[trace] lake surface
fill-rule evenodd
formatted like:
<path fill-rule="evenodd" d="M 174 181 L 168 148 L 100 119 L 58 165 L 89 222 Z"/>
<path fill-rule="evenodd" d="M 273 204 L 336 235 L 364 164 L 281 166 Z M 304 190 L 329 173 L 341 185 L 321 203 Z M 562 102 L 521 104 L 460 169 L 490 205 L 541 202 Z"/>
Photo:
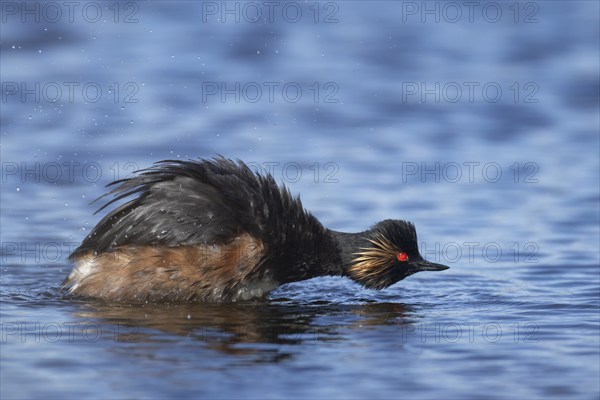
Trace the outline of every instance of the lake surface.
<path fill-rule="evenodd" d="M 0 398 L 237 398 L 598 399 L 600 366 L 599 4 L 592 1 L 485 2 L 277 2 L 269 3 L 154 1 L 146 2 L 3 2 L 0 40 L 2 84 L 1 143 Z M 328 228 L 355 232 L 390 217 L 415 221 L 423 256 L 452 267 L 441 273 L 420 273 L 380 292 L 366 290 L 343 278 L 321 278 L 280 287 L 264 303 L 152 305 L 111 304 L 67 298 L 57 290 L 72 267 L 66 257 L 102 217 L 89 202 L 105 192 L 104 185 L 162 159 L 210 157 L 216 154 L 242 159 L 286 184 Z"/>

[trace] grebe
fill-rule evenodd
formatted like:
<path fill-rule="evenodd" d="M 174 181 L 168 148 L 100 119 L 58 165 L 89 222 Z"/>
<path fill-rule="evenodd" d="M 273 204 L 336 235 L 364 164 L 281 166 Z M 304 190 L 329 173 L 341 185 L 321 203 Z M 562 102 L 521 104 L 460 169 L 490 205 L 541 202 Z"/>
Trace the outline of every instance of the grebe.
<path fill-rule="evenodd" d="M 164 160 L 130 178 L 112 182 L 117 187 L 99 198 L 114 196 L 96 212 L 118 201 L 137 193 L 134 198 L 114 209 L 103 218 L 70 256 L 75 266 L 63 283 L 73 295 L 97 298 L 120 302 L 237 301 L 263 297 L 282 284 L 328 275 L 346 276 L 369 289 L 383 289 L 419 271 L 441 271 L 449 267 L 425 261 L 419 253 L 414 223 L 401 220 L 384 220 L 361 233 L 344 233 L 327 229 L 311 214 L 304 209 L 299 198 L 292 196 L 287 188 L 278 186 L 272 176 L 253 173 L 244 162 L 217 157 L 211 160 L 201 159 L 197 161 Z"/>

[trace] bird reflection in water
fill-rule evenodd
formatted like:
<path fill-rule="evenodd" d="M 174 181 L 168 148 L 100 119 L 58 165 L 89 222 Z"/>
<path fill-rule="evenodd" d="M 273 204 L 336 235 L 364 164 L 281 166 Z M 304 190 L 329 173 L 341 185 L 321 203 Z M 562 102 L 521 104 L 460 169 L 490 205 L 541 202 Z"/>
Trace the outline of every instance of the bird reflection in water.
<path fill-rule="evenodd" d="M 397 325 L 403 329 L 409 322 L 410 307 L 399 303 L 374 303 L 343 305 L 321 302 L 299 305 L 291 303 L 286 299 L 275 299 L 271 303 L 201 304 L 171 304 L 117 305 L 100 302 L 84 303 L 75 313 L 75 317 L 99 324 L 115 332 L 113 340 L 124 343 L 140 343 L 155 344 L 173 340 L 171 335 L 187 337 L 208 348 L 232 355 L 258 355 L 260 361 L 277 362 L 292 355 L 291 351 L 283 352 L 283 347 L 274 345 L 298 345 L 310 342 L 328 342 L 345 340 L 345 331 L 384 325 Z"/>

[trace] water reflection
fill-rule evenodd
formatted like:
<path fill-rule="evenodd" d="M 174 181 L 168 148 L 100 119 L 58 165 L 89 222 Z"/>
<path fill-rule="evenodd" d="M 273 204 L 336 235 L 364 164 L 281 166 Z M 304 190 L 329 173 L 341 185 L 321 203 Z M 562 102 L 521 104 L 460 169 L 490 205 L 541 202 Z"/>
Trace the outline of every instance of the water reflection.
<path fill-rule="evenodd" d="M 233 355 L 245 355 L 258 353 L 265 350 L 273 350 L 273 346 L 264 345 L 298 345 L 312 342 L 343 341 L 348 331 L 386 325 L 404 326 L 410 324 L 411 307 L 400 303 L 374 303 L 350 305 L 341 305 L 322 302 L 318 304 L 285 304 L 285 299 L 269 303 L 207 304 L 172 304 L 122 305 L 84 302 L 73 313 L 74 317 L 84 323 L 99 325 L 114 333 L 110 338 L 122 343 L 152 343 L 179 340 L 169 335 L 184 336 L 210 349 Z M 269 361 L 276 362 L 282 358 L 280 353 Z"/>

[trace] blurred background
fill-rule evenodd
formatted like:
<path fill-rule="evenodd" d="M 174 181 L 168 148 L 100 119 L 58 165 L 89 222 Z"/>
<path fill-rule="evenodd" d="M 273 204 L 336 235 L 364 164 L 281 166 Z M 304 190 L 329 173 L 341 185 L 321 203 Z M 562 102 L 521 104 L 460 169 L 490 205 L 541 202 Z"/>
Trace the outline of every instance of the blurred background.
<path fill-rule="evenodd" d="M 456 398 L 460 397 L 597 398 L 599 391 L 598 317 L 599 303 L 599 4 L 591 1 L 509 1 L 481 2 L 401 1 L 239 2 L 165 1 L 1 2 L 0 66 L 2 90 L 0 129 L 2 177 L 0 194 L 2 322 L 2 399 L 40 396 L 137 397 L 208 396 L 367 398 Z M 133 307 L 64 300 L 56 290 L 70 269 L 67 257 L 100 218 L 89 203 L 104 192 L 104 185 L 163 159 L 190 159 L 218 155 L 246 161 L 257 171 L 273 173 L 277 181 L 288 186 L 328 228 L 357 232 L 386 217 L 415 221 L 423 256 L 452 267 L 440 274 L 419 274 L 383 292 L 369 292 L 343 279 L 325 278 L 281 287 L 268 305 Z M 119 329 L 136 336 L 120 341 Z"/>

